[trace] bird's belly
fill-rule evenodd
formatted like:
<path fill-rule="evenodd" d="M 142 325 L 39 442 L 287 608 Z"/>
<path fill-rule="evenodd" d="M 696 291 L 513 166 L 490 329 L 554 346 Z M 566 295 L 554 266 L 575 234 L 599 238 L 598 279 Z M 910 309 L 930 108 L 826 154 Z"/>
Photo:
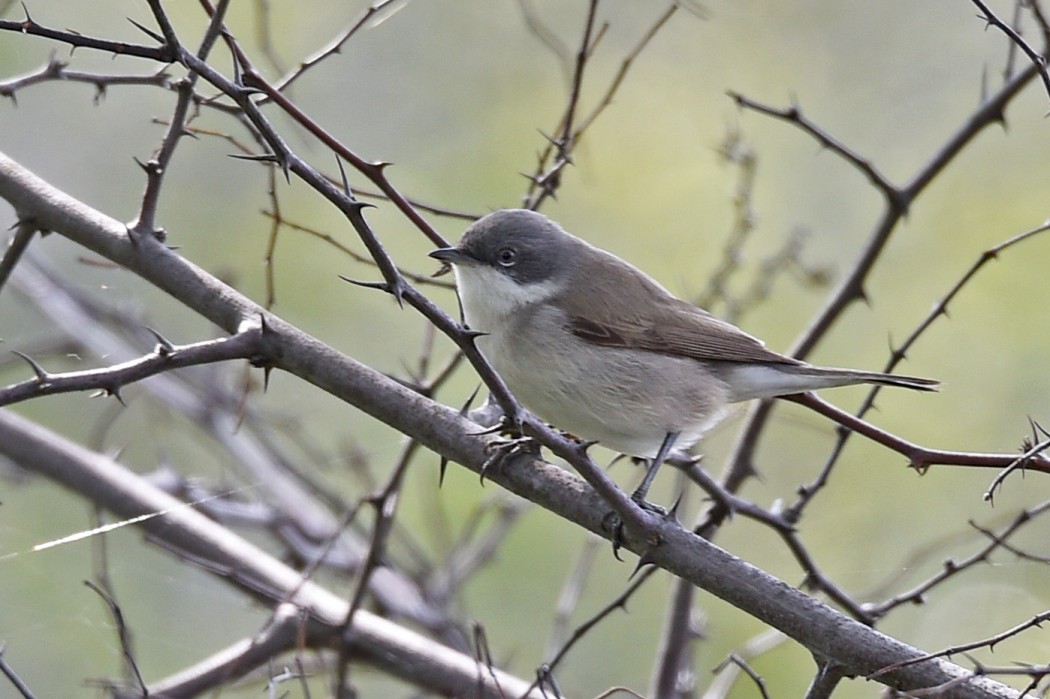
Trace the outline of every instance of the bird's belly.
<path fill-rule="evenodd" d="M 496 334 L 479 338 L 479 347 L 523 405 L 542 419 L 583 439 L 594 440 L 611 449 L 634 456 L 654 457 L 667 432 L 681 432 L 677 446 L 689 447 L 723 415 L 727 392 L 725 384 L 694 360 L 635 350 L 545 341 L 551 334 L 531 332 L 527 337 L 517 334 Z"/>

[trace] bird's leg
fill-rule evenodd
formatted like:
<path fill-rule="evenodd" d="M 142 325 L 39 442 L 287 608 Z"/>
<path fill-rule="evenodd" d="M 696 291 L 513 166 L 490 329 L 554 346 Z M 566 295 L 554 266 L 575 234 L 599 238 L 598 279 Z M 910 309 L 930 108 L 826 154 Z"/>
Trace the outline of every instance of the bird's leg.
<path fill-rule="evenodd" d="M 674 508 L 669 514 L 663 508 L 650 503 L 645 499 L 659 469 L 669 454 L 679 436 L 680 432 L 669 432 L 665 436 L 654 458 L 650 461 L 645 475 L 641 483 L 631 495 L 631 499 L 644 510 L 664 516 L 674 517 Z M 619 559 L 618 552 L 624 541 L 624 525 L 619 516 L 614 512 L 609 512 L 603 520 L 603 527 L 611 533 L 611 540 L 614 556 Z"/>
<path fill-rule="evenodd" d="M 680 432 L 668 432 L 660 446 L 655 457 L 650 461 L 645 475 L 641 483 L 631 495 L 632 500 L 645 509 L 663 512 L 646 501 L 649 490 L 661 465 L 665 461 L 679 436 Z"/>

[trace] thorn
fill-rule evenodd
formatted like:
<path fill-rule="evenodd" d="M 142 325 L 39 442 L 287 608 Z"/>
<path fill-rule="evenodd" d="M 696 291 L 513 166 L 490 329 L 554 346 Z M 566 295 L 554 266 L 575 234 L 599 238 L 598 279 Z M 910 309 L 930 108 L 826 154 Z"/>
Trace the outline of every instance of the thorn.
<path fill-rule="evenodd" d="M 394 284 L 394 289 L 392 293 L 400 309 L 404 309 L 404 295 L 406 288 L 402 278 L 398 275 L 395 279 Z"/>
<path fill-rule="evenodd" d="M 17 350 L 12 350 L 12 352 L 20 357 L 30 365 L 39 383 L 44 384 L 48 384 L 50 381 L 50 375 L 34 360 L 29 356 Z"/>
<path fill-rule="evenodd" d="M 537 129 L 537 131 L 547 142 L 556 147 L 560 148 L 562 144 L 561 140 L 558 138 L 548 134 L 541 129 Z"/>
<path fill-rule="evenodd" d="M 683 493 L 679 493 L 679 494 L 672 505 L 667 512 L 662 515 L 662 519 L 665 521 L 672 522 L 680 527 L 681 524 L 677 517 L 677 512 L 683 499 Z"/>
<path fill-rule="evenodd" d="M 636 575 L 646 566 L 655 564 L 655 560 L 649 555 L 649 549 L 646 549 L 639 558 L 635 567 L 627 580 L 631 579 Z"/>
<path fill-rule="evenodd" d="M 123 398 L 121 393 L 121 389 L 119 385 L 115 385 L 107 388 L 105 390 L 108 395 L 112 396 L 118 400 L 123 407 L 127 407 L 127 405 Z"/>
<path fill-rule="evenodd" d="M 228 154 L 229 157 L 242 160 L 258 162 L 262 162 L 279 163 L 280 161 L 278 157 L 274 154 L 270 153 L 258 155 L 251 155 L 239 154 L 233 153 L 235 154 Z"/>
<path fill-rule="evenodd" d="M 336 159 L 337 165 L 340 172 L 342 186 L 345 195 L 350 198 L 354 198 L 348 181 L 346 172 L 341 159 L 337 155 Z"/>
<path fill-rule="evenodd" d="M 1040 433 L 1045 437 L 1050 438 L 1050 432 L 1045 428 L 1038 422 L 1033 419 L 1032 418 L 1031 422 L 1033 429 L 1038 431 Z"/>
<path fill-rule="evenodd" d="M 443 485 L 443 483 L 445 476 L 449 460 L 445 457 L 441 456 L 439 463 L 439 490 Z"/>
<path fill-rule="evenodd" d="M 586 455 L 589 448 L 598 444 L 600 440 L 587 440 L 577 439 L 576 447 L 580 452 L 581 454 Z"/>
<path fill-rule="evenodd" d="M 340 279 L 356 286 L 365 288 L 381 290 L 387 293 L 392 293 L 389 286 L 386 282 L 379 282 L 361 281 L 350 278 L 343 275 L 338 275 Z"/>
<path fill-rule="evenodd" d="M 349 194 L 352 200 L 351 204 L 354 208 L 358 212 L 364 209 L 371 208 L 375 208 L 377 207 L 373 204 L 353 198 L 353 194 Z"/>
<path fill-rule="evenodd" d="M 468 414 L 470 407 L 475 399 L 481 388 L 480 383 L 472 392 L 468 398 L 459 411 L 459 416 L 464 417 Z"/>
<path fill-rule="evenodd" d="M 158 347 L 156 349 L 157 354 L 163 356 L 168 356 L 174 353 L 175 349 L 174 345 L 153 328 L 149 326 L 143 326 L 146 330 L 154 336 L 158 343 Z"/>
<path fill-rule="evenodd" d="M 151 172 L 148 165 L 139 160 L 137 156 L 133 156 L 133 160 L 147 175 Z"/>
<path fill-rule="evenodd" d="M 463 326 L 461 330 L 463 337 L 468 341 L 472 342 L 478 338 L 490 334 L 486 332 L 474 330 Z"/>
<path fill-rule="evenodd" d="M 167 42 L 166 41 L 163 36 L 153 31 L 131 18 L 126 18 L 128 21 L 145 34 L 157 41 L 163 44 Z"/>
<path fill-rule="evenodd" d="M 473 391 L 460 409 L 459 414 L 462 418 L 466 416 L 481 387 L 480 383 Z M 446 457 L 442 456 L 439 463 L 439 488 L 442 487 L 447 467 L 449 461 Z"/>
<path fill-rule="evenodd" d="M 264 394 L 268 389 L 270 375 L 274 367 L 272 365 L 268 365 L 263 367 L 264 375 Z"/>

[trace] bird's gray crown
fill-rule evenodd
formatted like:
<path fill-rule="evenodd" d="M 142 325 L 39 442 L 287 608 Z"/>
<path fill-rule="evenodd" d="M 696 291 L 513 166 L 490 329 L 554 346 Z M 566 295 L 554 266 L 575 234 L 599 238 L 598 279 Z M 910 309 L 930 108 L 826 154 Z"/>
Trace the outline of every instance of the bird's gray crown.
<path fill-rule="evenodd" d="M 467 229 L 457 246 L 458 250 L 478 264 L 496 269 L 523 285 L 542 283 L 560 277 L 570 269 L 581 241 L 567 233 L 557 224 L 541 214 L 525 209 L 508 209 L 494 212 L 479 219 Z"/>

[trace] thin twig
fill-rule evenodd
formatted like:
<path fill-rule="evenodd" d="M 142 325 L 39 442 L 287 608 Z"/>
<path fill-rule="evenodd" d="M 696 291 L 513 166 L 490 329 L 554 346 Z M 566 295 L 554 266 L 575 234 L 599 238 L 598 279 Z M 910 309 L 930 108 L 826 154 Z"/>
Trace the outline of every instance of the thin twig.
<path fill-rule="evenodd" d="M 981 0 L 971 0 L 981 11 L 980 17 L 987 25 L 994 26 L 1002 31 L 1010 40 L 1016 46 L 1026 55 L 1038 72 L 1044 85 L 1046 92 L 1050 97 L 1050 73 L 1047 69 L 1047 60 L 1045 56 L 1035 49 L 1022 37 L 1020 33 L 1007 23 L 1002 20 Z"/>

